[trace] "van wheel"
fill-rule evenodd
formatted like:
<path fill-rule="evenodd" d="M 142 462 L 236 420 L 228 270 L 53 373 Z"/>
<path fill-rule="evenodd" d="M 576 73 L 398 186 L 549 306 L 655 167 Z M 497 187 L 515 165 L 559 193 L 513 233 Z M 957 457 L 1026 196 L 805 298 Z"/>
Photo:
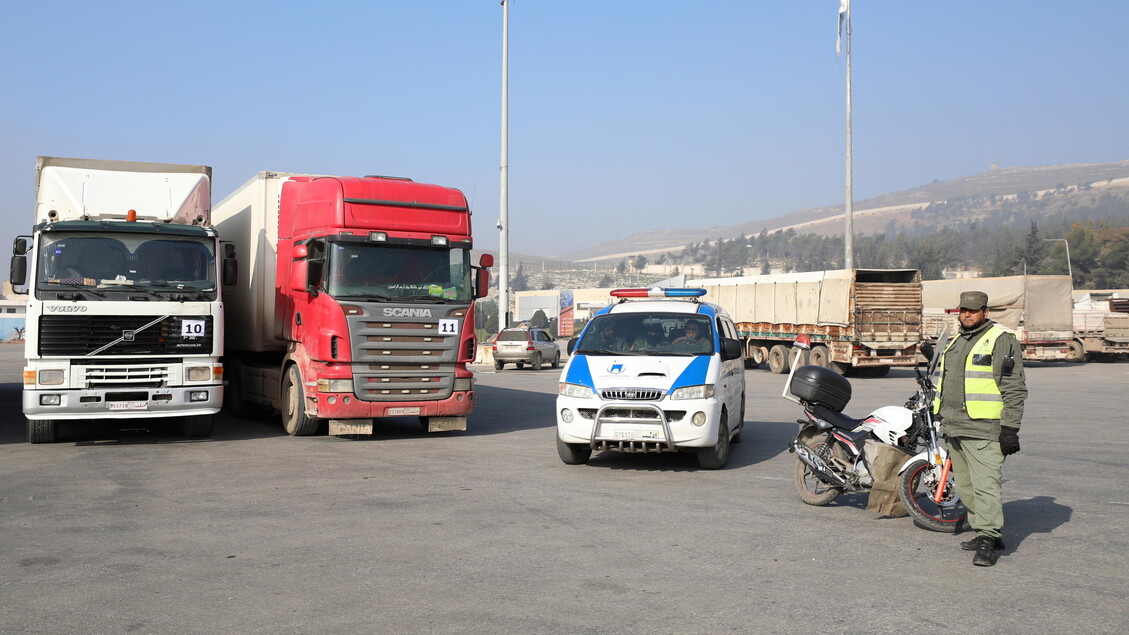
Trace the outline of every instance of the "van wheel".
<path fill-rule="evenodd" d="M 27 420 L 27 438 L 28 442 L 33 444 L 44 443 L 54 443 L 57 439 L 57 422 L 54 420 Z"/>
<path fill-rule="evenodd" d="M 319 421 L 306 415 L 304 390 L 302 386 L 300 374 L 296 365 L 291 365 L 288 369 L 284 381 L 283 391 L 284 401 L 282 416 L 284 428 L 290 436 L 307 436 L 315 434 L 318 428 Z"/>
<path fill-rule="evenodd" d="M 697 458 L 700 467 L 704 469 L 719 469 L 725 466 L 728 458 L 730 447 L 730 436 L 726 411 L 722 410 L 721 417 L 718 428 L 718 439 L 716 445 L 706 448 L 701 448 L 697 450 Z"/>
<path fill-rule="evenodd" d="M 556 445 L 559 456 L 564 463 L 570 465 L 578 465 L 587 463 L 592 453 L 592 449 L 589 445 L 581 444 L 571 444 L 563 442 L 557 434 L 556 439 Z"/>
<path fill-rule="evenodd" d="M 746 405 L 746 397 L 742 393 L 740 407 L 740 420 L 734 433 L 731 440 L 731 444 L 737 444 L 741 442 L 741 438 L 744 422 L 744 416 Z"/>
<path fill-rule="evenodd" d="M 777 374 L 783 374 L 788 372 L 789 368 L 789 349 L 783 345 L 777 344 L 772 347 L 769 352 L 768 359 L 770 372 Z"/>

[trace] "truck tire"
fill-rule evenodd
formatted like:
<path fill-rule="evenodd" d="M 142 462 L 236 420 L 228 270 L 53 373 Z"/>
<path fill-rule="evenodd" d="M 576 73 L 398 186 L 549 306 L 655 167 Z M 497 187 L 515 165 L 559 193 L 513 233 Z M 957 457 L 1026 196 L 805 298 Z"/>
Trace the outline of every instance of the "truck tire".
<path fill-rule="evenodd" d="M 214 421 L 214 415 L 197 415 L 193 416 L 184 417 L 181 424 L 183 433 L 186 437 L 195 438 L 209 437 L 212 433 Z"/>
<path fill-rule="evenodd" d="M 810 364 L 824 368 L 830 368 L 831 364 L 830 357 L 830 350 L 825 346 L 821 345 L 817 345 L 812 347 L 809 354 Z"/>
<path fill-rule="evenodd" d="M 318 428 L 318 420 L 307 416 L 305 408 L 305 397 L 300 374 L 296 365 L 291 365 L 287 370 L 284 380 L 283 391 L 283 409 L 282 416 L 284 429 L 292 436 L 307 436 L 315 434 Z"/>
<path fill-rule="evenodd" d="M 1071 341 L 1069 345 L 1070 351 L 1066 360 L 1071 363 L 1080 363 L 1086 360 L 1086 354 L 1082 343 L 1075 341 Z"/>
<path fill-rule="evenodd" d="M 783 374 L 789 372 L 789 348 L 779 344 L 777 344 L 770 349 L 768 355 L 768 360 L 770 372 L 777 374 Z"/>
<path fill-rule="evenodd" d="M 28 442 L 33 444 L 44 443 L 54 443 L 57 439 L 57 422 L 54 420 L 27 420 L 27 438 Z"/>
<path fill-rule="evenodd" d="M 763 346 L 758 346 L 753 348 L 752 353 L 752 359 L 755 365 L 759 366 L 767 362 L 769 352 L 767 347 Z"/>

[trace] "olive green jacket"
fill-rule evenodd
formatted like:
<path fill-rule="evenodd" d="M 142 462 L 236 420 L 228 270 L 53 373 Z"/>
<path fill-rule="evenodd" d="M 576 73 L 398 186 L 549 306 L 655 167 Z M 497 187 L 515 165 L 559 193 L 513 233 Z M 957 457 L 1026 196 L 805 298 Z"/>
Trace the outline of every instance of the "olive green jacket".
<path fill-rule="evenodd" d="M 988 319 L 983 325 L 971 331 L 960 330 L 956 336 L 956 340 L 945 355 L 940 411 L 942 421 L 941 430 L 946 436 L 990 440 L 998 440 L 1001 425 L 1018 428 L 1021 424 L 1027 391 L 1022 360 L 1022 349 L 1013 334 L 1004 333 L 996 340 L 992 355 L 993 375 L 1002 396 L 1004 406 L 1001 419 L 972 419 L 966 412 L 964 374 L 966 359 L 975 344 L 994 323 Z M 1003 375 L 1004 360 L 1009 357 L 1015 360 L 1011 375 Z"/>

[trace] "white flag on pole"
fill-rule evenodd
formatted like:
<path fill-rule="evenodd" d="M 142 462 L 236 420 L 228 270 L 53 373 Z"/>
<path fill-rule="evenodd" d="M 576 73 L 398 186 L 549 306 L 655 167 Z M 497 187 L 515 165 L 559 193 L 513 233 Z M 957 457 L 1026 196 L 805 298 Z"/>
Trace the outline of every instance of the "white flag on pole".
<path fill-rule="evenodd" d="M 837 42 L 836 48 L 837 56 L 841 53 L 841 41 L 844 21 L 849 18 L 850 0 L 840 0 L 840 6 L 838 14 L 838 19 Z"/>

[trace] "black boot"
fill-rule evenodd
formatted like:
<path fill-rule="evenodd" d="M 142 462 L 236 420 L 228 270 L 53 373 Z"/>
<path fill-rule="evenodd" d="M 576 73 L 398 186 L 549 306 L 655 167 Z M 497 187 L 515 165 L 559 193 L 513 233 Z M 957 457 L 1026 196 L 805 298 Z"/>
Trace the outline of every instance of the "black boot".
<path fill-rule="evenodd" d="M 975 566 L 989 567 L 995 565 L 998 558 L 997 550 L 994 548 L 996 539 L 986 536 L 980 536 L 973 562 Z"/>
<path fill-rule="evenodd" d="M 972 539 L 960 543 L 961 549 L 965 551 L 976 551 L 980 542 L 981 536 L 977 536 Z M 993 549 L 999 551 L 1005 550 L 1005 545 L 1000 537 L 993 538 Z"/>

